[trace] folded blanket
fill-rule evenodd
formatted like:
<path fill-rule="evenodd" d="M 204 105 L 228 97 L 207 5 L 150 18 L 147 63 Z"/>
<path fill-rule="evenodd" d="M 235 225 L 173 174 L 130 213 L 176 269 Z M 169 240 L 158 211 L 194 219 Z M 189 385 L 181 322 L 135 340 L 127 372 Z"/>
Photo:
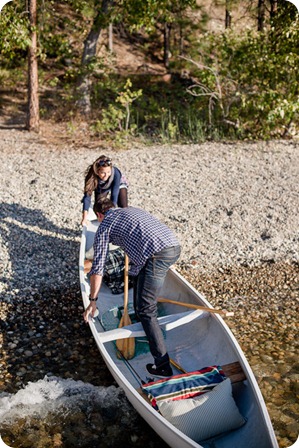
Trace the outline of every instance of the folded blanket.
<path fill-rule="evenodd" d="M 153 407 L 157 409 L 159 408 L 159 402 L 166 400 L 180 400 L 197 396 L 209 391 L 226 378 L 221 366 L 209 366 L 196 371 L 186 373 L 173 376 L 169 378 L 163 379 L 153 382 L 148 383 L 142 386 L 143 393 L 146 393 Z"/>

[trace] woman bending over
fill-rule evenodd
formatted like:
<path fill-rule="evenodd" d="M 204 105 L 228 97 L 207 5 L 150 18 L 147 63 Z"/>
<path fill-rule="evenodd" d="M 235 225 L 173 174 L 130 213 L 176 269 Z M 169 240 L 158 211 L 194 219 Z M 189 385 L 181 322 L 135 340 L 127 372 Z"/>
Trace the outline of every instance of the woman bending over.
<path fill-rule="evenodd" d="M 82 200 L 83 204 L 83 211 L 81 225 L 86 225 L 87 221 L 88 211 L 91 205 L 91 198 L 93 191 L 95 194 L 95 202 L 100 198 L 107 197 L 110 192 L 110 198 L 114 205 L 123 208 L 128 206 L 128 197 L 127 193 L 128 183 L 126 178 L 116 166 L 113 166 L 111 158 L 102 155 L 91 165 L 86 169 L 85 177 L 84 196 Z"/>

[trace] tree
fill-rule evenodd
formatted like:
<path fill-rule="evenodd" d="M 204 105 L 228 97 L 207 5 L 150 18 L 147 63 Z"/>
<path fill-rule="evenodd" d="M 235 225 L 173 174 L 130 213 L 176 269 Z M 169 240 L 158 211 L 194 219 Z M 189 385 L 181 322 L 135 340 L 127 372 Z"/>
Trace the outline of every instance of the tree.
<path fill-rule="evenodd" d="M 96 11 L 92 26 L 87 37 L 84 42 L 84 47 L 81 62 L 81 73 L 78 82 L 78 98 L 77 103 L 81 112 L 85 115 L 89 115 L 91 111 L 90 92 L 90 87 L 91 83 L 90 76 L 90 72 L 92 68 L 91 64 L 95 61 L 96 55 L 97 43 L 103 29 L 109 25 L 109 8 L 112 4 L 112 0 L 101 0 L 100 9 Z"/>
<path fill-rule="evenodd" d="M 264 32 L 265 20 L 265 0 L 258 0 L 258 31 L 262 32 L 263 30 Z"/>
<path fill-rule="evenodd" d="M 36 0 L 28 0 L 31 42 L 28 49 L 28 105 L 27 109 L 26 130 L 32 131 L 39 132 L 39 108 L 38 85 L 38 74 L 37 51 L 37 19 Z"/>
<path fill-rule="evenodd" d="M 164 45 L 163 60 L 165 68 L 169 68 L 170 47 L 170 42 L 171 28 L 171 24 L 166 22 L 164 24 Z"/>
<path fill-rule="evenodd" d="M 275 20 L 274 19 L 277 13 L 277 0 L 270 0 L 270 16 L 271 20 Z"/>
<path fill-rule="evenodd" d="M 226 0 L 225 20 L 225 28 L 231 28 L 231 19 L 232 21 L 231 12 L 231 0 Z"/>
<path fill-rule="evenodd" d="M 120 20 L 128 26 L 132 30 L 143 28 L 148 30 L 154 27 L 159 20 L 163 23 L 164 39 L 164 63 L 167 68 L 169 64 L 170 44 L 170 35 L 171 25 L 174 19 L 176 11 L 181 11 L 186 8 L 195 4 L 195 0 L 176 0 L 176 2 L 168 0 L 146 0 L 120 0 L 116 1 L 108 0 L 102 0 L 99 9 L 96 9 L 94 18 L 91 29 L 84 43 L 84 48 L 81 63 L 81 72 L 78 84 L 78 98 L 77 103 L 81 112 L 85 115 L 90 114 L 91 110 L 91 100 L 90 100 L 92 66 L 96 59 L 96 51 L 97 43 L 103 29 L 108 27 L 110 23 Z"/>

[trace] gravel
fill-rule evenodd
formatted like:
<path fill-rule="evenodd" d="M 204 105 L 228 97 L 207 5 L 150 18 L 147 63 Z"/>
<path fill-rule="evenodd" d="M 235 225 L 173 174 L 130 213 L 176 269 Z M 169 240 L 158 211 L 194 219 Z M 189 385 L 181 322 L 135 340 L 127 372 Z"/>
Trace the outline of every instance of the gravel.
<path fill-rule="evenodd" d="M 265 262 L 299 263 L 299 201 L 298 197 L 299 159 L 299 144 L 288 142 L 251 143 L 208 143 L 199 145 L 139 147 L 119 152 L 101 148 L 78 147 L 70 142 L 58 145 L 49 143 L 41 137 L 16 130 L 2 130 L 0 145 L 0 173 L 2 181 L 1 198 L 1 269 L 2 273 L 1 292 L 11 294 L 12 290 L 19 294 L 27 290 L 68 282 L 72 284 L 77 281 L 77 260 L 80 237 L 81 201 L 85 168 L 98 156 L 103 153 L 112 156 L 114 163 L 127 175 L 129 182 L 129 204 L 147 209 L 172 228 L 180 239 L 182 246 L 181 266 L 192 266 L 204 272 L 237 265 L 253 266 Z"/>
<path fill-rule="evenodd" d="M 85 169 L 101 154 L 110 155 L 129 180 L 129 204 L 147 209 L 174 230 L 182 244 L 182 254 L 176 268 L 215 306 L 234 311 L 236 316 L 227 321 L 252 367 L 262 391 L 281 448 L 288 447 L 297 440 L 298 432 L 298 360 L 299 240 L 299 150 L 299 143 L 283 141 L 270 142 L 208 143 L 197 145 L 172 145 L 140 147 L 117 151 L 86 140 L 79 145 L 78 141 L 60 134 L 57 127 L 50 136 L 30 134 L 17 129 L 1 129 L 0 148 L 1 203 L 0 214 L 0 327 L 4 330 L 0 338 L 0 347 L 3 351 L 0 376 L 0 390 L 13 394 L 21 387 L 29 387 L 32 380 L 36 385 L 46 374 L 91 383 L 96 387 L 111 386 L 113 380 L 98 352 L 88 327 L 83 324 L 78 272 L 78 260 L 81 231 L 80 223 Z M 64 423 L 58 431 L 57 426 L 59 419 L 56 415 L 55 423 L 43 428 L 45 440 L 54 440 L 46 446 L 57 447 L 57 440 L 69 425 Z M 7 441 L 24 440 L 27 424 L 17 421 L 9 428 L 5 428 Z M 134 446 L 163 446 L 148 427 Z M 94 435 L 89 426 L 89 418 L 80 416 L 76 424 L 86 439 Z M 31 431 L 43 424 L 34 419 Z M 143 426 L 138 420 L 134 431 Z M 132 428 L 125 433 L 130 440 Z M 67 443 L 71 443 L 71 435 L 66 435 Z"/>

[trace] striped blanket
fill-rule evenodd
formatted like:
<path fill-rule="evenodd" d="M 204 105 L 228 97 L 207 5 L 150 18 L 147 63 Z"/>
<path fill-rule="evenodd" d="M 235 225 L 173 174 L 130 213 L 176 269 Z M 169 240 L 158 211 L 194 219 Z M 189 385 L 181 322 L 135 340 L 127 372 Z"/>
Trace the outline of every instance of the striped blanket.
<path fill-rule="evenodd" d="M 180 400 L 197 396 L 209 391 L 226 378 L 224 373 L 220 366 L 210 366 L 196 371 L 173 376 L 169 378 L 163 379 L 145 384 L 142 387 L 143 392 L 146 393 L 153 407 L 158 410 L 159 406 L 159 401 L 167 400 L 168 401 Z"/>

